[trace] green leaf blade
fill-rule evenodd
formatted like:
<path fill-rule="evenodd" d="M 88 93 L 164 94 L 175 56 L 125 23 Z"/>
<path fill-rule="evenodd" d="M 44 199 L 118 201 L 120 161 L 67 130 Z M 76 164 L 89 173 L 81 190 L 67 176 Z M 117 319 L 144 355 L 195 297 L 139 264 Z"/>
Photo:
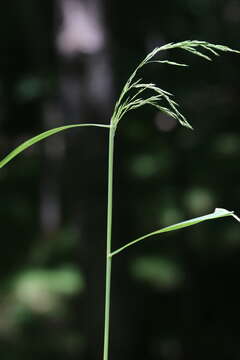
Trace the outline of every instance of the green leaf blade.
<path fill-rule="evenodd" d="M 127 248 L 149 237 L 163 233 L 177 230 L 197 224 L 208 220 L 213 220 L 219 218 L 230 216 L 234 217 L 236 220 L 240 222 L 240 219 L 235 215 L 233 211 L 229 211 L 225 209 L 220 208 L 216 208 L 214 212 L 209 214 L 191 219 L 177 223 L 173 225 L 168 226 L 156 231 L 147 234 L 141 237 L 140 237 L 133 241 L 116 250 L 111 253 L 111 256 L 115 255 L 121 252 Z"/>
<path fill-rule="evenodd" d="M 182 222 L 166 227 L 161 230 L 157 231 L 156 234 L 164 232 L 167 232 L 177 230 L 182 228 L 191 226 L 201 222 L 218 218 L 228 216 L 230 216 L 234 213 L 232 212 L 224 209 L 218 208 L 213 211 L 215 212 L 202 216 L 198 217 L 188 220 Z"/>
<path fill-rule="evenodd" d="M 77 124 L 58 127 L 44 132 L 36 136 L 31 138 L 23 143 L 17 147 L 6 156 L 0 161 L 0 168 L 4 167 L 5 165 L 13 159 L 19 154 L 36 143 L 48 137 L 57 133 L 71 128 L 87 126 L 91 126 L 109 128 L 109 125 L 99 124 L 92 124 L 88 123 L 86 124 Z"/>

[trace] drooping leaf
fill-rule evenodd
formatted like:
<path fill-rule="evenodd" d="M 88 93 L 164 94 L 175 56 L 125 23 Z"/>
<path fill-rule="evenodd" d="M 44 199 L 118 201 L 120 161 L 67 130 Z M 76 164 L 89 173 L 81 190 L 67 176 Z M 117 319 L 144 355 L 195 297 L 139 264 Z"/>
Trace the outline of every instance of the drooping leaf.
<path fill-rule="evenodd" d="M 58 127 L 44 132 L 26 141 L 17 147 L 12 151 L 5 157 L 0 161 L 0 168 L 1 168 L 26 149 L 38 142 L 50 136 L 62 131 L 72 128 L 78 127 L 89 126 L 102 127 L 109 128 L 109 125 L 99 124 L 92 124 L 88 123 L 86 124 L 77 124 Z"/>

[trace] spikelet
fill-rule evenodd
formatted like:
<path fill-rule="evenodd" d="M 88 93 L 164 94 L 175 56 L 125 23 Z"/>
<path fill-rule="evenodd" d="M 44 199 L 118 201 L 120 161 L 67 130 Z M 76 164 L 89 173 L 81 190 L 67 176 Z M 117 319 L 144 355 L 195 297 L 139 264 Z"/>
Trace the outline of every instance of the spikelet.
<path fill-rule="evenodd" d="M 192 129 L 192 127 L 181 112 L 177 109 L 178 105 L 173 99 L 173 94 L 170 93 L 151 83 L 143 83 L 141 78 L 136 80 L 137 72 L 146 65 L 152 63 L 158 63 L 176 66 L 189 66 L 186 64 L 165 60 L 151 60 L 161 51 L 175 49 L 182 49 L 186 51 L 210 61 L 212 60 L 210 56 L 219 56 L 218 52 L 229 52 L 240 53 L 240 52 L 223 45 L 212 44 L 205 41 L 191 40 L 181 42 L 165 44 L 165 45 L 156 48 L 145 57 L 140 63 L 131 75 L 124 86 L 119 98 L 116 103 L 111 121 L 112 125 L 116 126 L 122 118 L 128 111 L 133 110 L 145 105 L 150 105 L 165 113 L 171 117 L 179 121 L 180 124 L 188 128 Z M 151 90 L 153 94 L 149 96 L 149 91 L 148 91 L 146 97 L 146 90 Z M 203 49 L 207 54 L 203 53 Z"/>

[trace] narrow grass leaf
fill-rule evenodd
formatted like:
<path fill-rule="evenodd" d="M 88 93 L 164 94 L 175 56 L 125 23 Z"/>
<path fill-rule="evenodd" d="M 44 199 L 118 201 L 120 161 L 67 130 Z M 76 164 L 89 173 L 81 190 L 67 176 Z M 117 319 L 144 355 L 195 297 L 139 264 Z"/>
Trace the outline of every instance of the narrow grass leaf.
<path fill-rule="evenodd" d="M 109 128 L 109 125 L 99 124 L 92 124 L 89 123 L 85 124 L 77 124 L 58 127 L 44 132 L 26 141 L 17 147 L 12 151 L 5 157 L 0 161 L 0 168 L 1 168 L 26 149 L 44 139 L 59 132 L 72 128 L 78 127 L 89 126 L 102 127 Z"/>
<path fill-rule="evenodd" d="M 187 227 L 200 223 L 204 221 L 211 220 L 228 216 L 233 216 L 236 220 L 240 222 L 240 219 L 231 211 L 229 211 L 225 209 L 220 208 L 216 208 L 214 212 L 203 216 L 198 217 L 172 225 L 168 226 L 156 231 L 147 234 L 141 237 L 140 237 L 133 241 L 116 250 L 111 253 L 111 256 L 115 255 L 121 252 L 125 249 L 149 237 L 163 233 L 173 231 Z"/>

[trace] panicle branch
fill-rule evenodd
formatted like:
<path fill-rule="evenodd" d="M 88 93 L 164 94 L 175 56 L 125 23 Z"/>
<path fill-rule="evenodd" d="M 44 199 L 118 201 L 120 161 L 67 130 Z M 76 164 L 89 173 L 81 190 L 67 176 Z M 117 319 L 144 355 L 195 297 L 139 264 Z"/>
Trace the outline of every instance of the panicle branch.
<path fill-rule="evenodd" d="M 153 83 L 146 83 L 142 82 L 142 79 L 136 79 L 137 72 L 146 65 L 152 63 L 158 63 L 176 66 L 189 66 L 186 64 L 165 60 L 152 60 L 160 51 L 169 50 L 178 48 L 186 51 L 210 61 L 212 55 L 219 56 L 218 52 L 227 52 L 240 53 L 240 51 L 234 50 L 226 46 L 209 43 L 205 41 L 189 40 L 175 43 L 169 43 L 156 48 L 145 57 L 136 68 L 129 78 L 124 86 L 119 98 L 115 106 L 111 122 L 112 125 L 116 126 L 122 118 L 128 111 L 133 110 L 145 105 L 150 105 L 158 109 L 158 110 L 179 121 L 180 124 L 191 129 L 192 127 L 181 112 L 177 109 L 178 103 L 173 100 L 173 95 L 167 91 L 162 89 Z M 150 90 L 155 95 L 149 95 Z M 142 97 L 138 96 L 142 93 Z M 204 50 L 207 54 L 201 51 Z"/>

